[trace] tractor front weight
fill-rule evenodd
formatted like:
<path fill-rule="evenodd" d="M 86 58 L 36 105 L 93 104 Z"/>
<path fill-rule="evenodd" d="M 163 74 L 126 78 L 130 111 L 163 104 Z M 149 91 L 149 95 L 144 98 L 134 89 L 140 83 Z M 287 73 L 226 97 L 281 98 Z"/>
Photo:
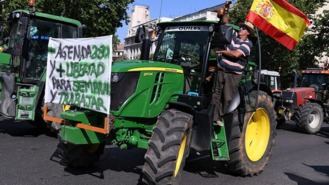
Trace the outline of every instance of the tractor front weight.
<path fill-rule="evenodd" d="M 96 144 L 103 143 L 105 138 L 111 142 L 119 146 L 120 148 L 125 149 L 129 146 L 133 146 L 139 148 L 148 149 L 148 140 L 152 133 L 153 125 L 148 125 L 124 119 L 119 118 L 115 120 L 108 117 L 97 115 L 90 116 L 91 111 L 67 111 L 60 114 L 62 118 L 52 118 L 52 120 L 56 119 L 61 120 L 61 119 L 65 120 L 60 132 L 61 139 L 72 144 L 79 145 L 92 144 Z M 101 120 L 101 119 L 105 120 L 101 122 L 96 120 Z"/>

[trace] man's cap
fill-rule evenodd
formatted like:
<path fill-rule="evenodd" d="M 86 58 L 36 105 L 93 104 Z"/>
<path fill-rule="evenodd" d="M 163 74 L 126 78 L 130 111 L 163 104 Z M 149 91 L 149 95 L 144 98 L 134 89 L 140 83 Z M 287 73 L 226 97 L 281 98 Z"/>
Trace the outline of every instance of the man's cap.
<path fill-rule="evenodd" d="M 244 27 L 247 28 L 248 32 L 252 35 L 254 35 L 255 29 L 254 25 L 251 23 L 247 21 L 246 21 L 240 25 L 240 27 Z"/>

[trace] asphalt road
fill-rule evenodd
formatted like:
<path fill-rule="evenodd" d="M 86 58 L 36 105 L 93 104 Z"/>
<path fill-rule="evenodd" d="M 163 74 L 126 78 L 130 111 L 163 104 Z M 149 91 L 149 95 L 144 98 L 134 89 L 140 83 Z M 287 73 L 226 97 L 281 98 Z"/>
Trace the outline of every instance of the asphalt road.
<path fill-rule="evenodd" d="M 0 185 L 76 185 L 136 185 L 138 181 L 143 163 L 143 159 L 144 151 L 135 149 L 123 151 L 109 146 L 106 149 L 104 154 L 94 169 L 78 171 L 65 168 L 50 158 L 56 147 L 57 143 L 57 139 L 38 132 L 36 129 L 25 123 L 14 123 L 6 121 L 0 121 Z M 182 184 L 187 185 L 329 185 L 329 128 L 327 124 L 318 135 L 307 135 L 302 133 L 296 132 L 293 124 L 287 124 L 284 129 L 277 130 L 276 145 L 273 150 L 273 154 L 269 164 L 263 173 L 258 176 L 245 178 L 233 176 L 227 173 L 215 163 L 212 163 L 209 159 L 205 159 L 188 163 L 183 175 Z"/>

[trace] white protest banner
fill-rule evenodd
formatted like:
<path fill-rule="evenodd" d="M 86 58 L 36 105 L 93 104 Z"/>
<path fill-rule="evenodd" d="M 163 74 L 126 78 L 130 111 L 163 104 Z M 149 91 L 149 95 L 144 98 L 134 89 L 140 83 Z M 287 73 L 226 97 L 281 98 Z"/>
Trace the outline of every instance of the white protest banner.
<path fill-rule="evenodd" d="M 72 105 L 104 113 L 109 114 L 110 110 L 110 90 L 112 58 L 112 36 L 103 36 L 105 37 L 70 39 L 62 39 L 50 38 L 48 48 L 47 70 L 45 94 L 45 103 L 50 103 L 68 105 Z"/>

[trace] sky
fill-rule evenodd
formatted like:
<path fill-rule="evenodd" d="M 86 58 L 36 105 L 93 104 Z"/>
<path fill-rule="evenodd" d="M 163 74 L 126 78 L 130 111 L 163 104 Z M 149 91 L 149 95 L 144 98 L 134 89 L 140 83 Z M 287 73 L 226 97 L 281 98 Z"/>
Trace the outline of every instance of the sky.
<path fill-rule="evenodd" d="M 170 17 L 174 18 L 175 17 L 184 15 L 198 11 L 202 9 L 214 6 L 222 3 L 226 1 L 224 0 L 170 0 L 162 0 L 162 6 L 161 17 Z M 129 8 L 127 11 L 128 15 L 132 14 L 131 13 L 131 9 L 133 5 L 148 5 L 150 8 L 151 20 L 154 19 L 158 18 L 160 15 L 161 0 L 135 0 L 134 3 L 130 4 Z M 123 42 L 128 30 L 127 29 L 128 26 L 126 26 L 123 20 L 123 27 L 119 28 L 118 29 L 116 34 L 118 35 L 120 40 Z"/>

